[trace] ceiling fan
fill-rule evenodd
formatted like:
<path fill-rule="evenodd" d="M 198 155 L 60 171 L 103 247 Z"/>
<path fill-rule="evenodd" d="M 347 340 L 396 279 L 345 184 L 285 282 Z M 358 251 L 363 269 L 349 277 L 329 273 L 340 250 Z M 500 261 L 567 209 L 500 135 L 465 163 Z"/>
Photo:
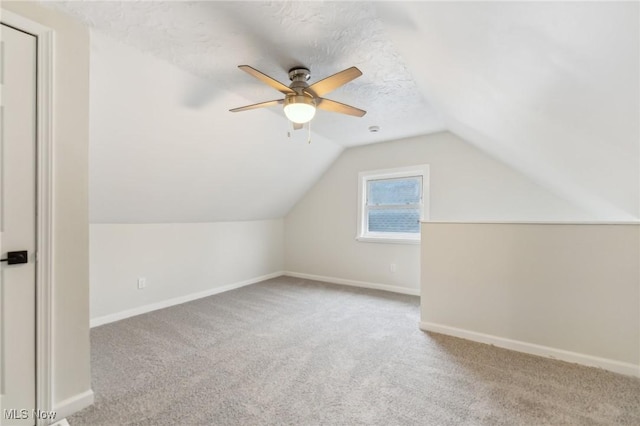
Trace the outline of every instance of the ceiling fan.
<path fill-rule="evenodd" d="M 284 112 L 288 119 L 293 122 L 294 130 L 302 128 L 304 123 L 309 122 L 314 116 L 317 108 L 329 111 L 360 117 L 365 115 L 366 111 L 338 102 L 321 97 L 358 77 L 363 73 L 356 67 L 351 67 L 310 85 L 306 82 L 311 78 L 309 69 L 301 67 L 292 68 L 289 72 L 289 77 L 292 82 L 289 87 L 248 65 L 240 65 L 239 68 L 266 84 L 286 95 L 284 99 L 273 100 L 232 109 L 231 112 L 238 112 L 280 104 L 284 104 Z"/>

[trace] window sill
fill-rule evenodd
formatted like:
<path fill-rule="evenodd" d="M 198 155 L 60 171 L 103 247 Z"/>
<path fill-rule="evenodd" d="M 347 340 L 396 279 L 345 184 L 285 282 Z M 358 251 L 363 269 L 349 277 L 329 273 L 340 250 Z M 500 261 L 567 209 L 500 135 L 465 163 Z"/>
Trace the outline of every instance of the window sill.
<path fill-rule="evenodd" d="M 356 240 L 360 242 L 385 243 L 390 244 L 406 244 L 415 245 L 420 244 L 420 238 L 397 238 L 382 236 L 357 236 Z"/>

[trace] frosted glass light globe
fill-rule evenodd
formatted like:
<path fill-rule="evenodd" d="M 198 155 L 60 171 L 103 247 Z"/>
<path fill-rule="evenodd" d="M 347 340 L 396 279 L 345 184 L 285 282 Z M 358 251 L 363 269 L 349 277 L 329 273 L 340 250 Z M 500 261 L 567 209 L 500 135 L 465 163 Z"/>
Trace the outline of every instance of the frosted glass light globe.
<path fill-rule="evenodd" d="M 289 120 L 295 123 L 302 124 L 309 122 L 315 115 L 316 110 L 313 99 L 309 97 L 300 95 L 293 96 L 288 96 L 285 100 L 284 110 L 285 114 Z"/>

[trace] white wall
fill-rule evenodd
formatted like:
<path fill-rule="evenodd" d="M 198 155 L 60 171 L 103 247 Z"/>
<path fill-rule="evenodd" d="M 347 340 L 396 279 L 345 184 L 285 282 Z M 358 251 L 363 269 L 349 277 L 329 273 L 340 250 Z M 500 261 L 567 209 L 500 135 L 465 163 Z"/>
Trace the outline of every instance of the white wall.
<path fill-rule="evenodd" d="M 90 374 L 89 321 L 89 278 L 88 180 L 89 90 L 89 36 L 87 28 L 63 14 L 43 8 L 31 2 L 5 2 L 2 7 L 55 30 L 53 156 L 54 181 L 53 192 L 53 278 L 52 282 L 53 310 L 52 338 L 53 354 L 52 364 L 54 408 L 62 415 L 81 408 L 92 401 Z"/>
<path fill-rule="evenodd" d="M 278 93 L 239 70 L 225 58 L 211 57 L 211 61 L 227 63 L 229 73 L 240 76 L 267 93 L 254 93 L 250 99 L 222 90 L 219 81 L 199 78 L 167 62 L 134 49 L 94 30 L 91 34 L 90 223 L 197 223 L 273 219 L 283 217 L 296 202 L 329 166 L 342 150 L 341 146 L 314 134 L 312 144 L 307 144 L 305 131 L 294 132 L 291 140 L 287 136 L 290 125 L 279 108 L 268 108 L 233 114 L 228 109 L 278 97 Z"/>
<path fill-rule="evenodd" d="M 210 294 L 251 282 L 259 281 L 272 274 L 279 274 L 283 266 L 283 219 L 261 221 L 177 224 L 91 224 L 91 312 L 92 324 L 96 325 Z M 136 289 L 138 277 L 145 277 L 147 285 L 143 290 Z"/>
<path fill-rule="evenodd" d="M 586 213 L 545 190 L 519 173 L 490 157 L 454 135 L 445 132 L 425 136 L 349 149 L 343 153 L 321 179 L 299 202 L 285 218 L 285 269 L 292 272 L 379 284 L 418 293 L 420 272 L 420 250 L 418 245 L 388 244 L 360 242 L 355 240 L 357 229 L 357 178 L 359 172 L 426 163 L 430 165 L 430 219 L 435 220 L 565 220 L 594 219 Z M 397 264 L 397 273 L 390 272 L 390 263 Z"/>
<path fill-rule="evenodd" d="M 538 224 L 470 224 L 424 223 L 422 230 L 422 276 L 421 319 L 423 328 L 519 350 L 597 366 L 628 374 L 640 375 L 640 225 Z"/>
<path fill-rule="evenodd" d="M 97 31 L 91 31 L 90 209 L 91 220 L 91 324 L 97 325 L 228 289 L 282 271 L 283 240 L 282 219 L 278 219 L 340 152 L 340 147 L 321 138 L 310 147 L 303 141 L 286 139 L 287 122 L 280 122 L 272 111 L 261 111 L 258 115 L 274 115 L 270 127 L 264 129 L 265 138 L 258 143 L 243 131 L 229 132 L 224 124 L 231 120 L 248 119 L 228 112 L 230 106 L 251 103 L 245 99 L 220 92 L 215 83 L 195 76 L 171 64 L 119 42 Z M 137 290 L 137 277 L 147 277 L 147 289 Z M 289 179 L 304 173 L 301 179 Z"/>

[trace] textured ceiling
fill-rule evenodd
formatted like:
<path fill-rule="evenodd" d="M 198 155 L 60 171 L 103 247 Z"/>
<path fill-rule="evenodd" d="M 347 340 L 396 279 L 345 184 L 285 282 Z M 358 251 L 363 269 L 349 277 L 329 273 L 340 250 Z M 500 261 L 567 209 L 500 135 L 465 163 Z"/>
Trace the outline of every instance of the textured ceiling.
<path fill-rule="evenodd" d="M 351 66 L 360 67 L 363 76 L 324 97 L 365 109 L 368 114 L 362 119 L 320 110 L 312 123 L 312 132 L 345 146 L 376 142 L 444 130 L 441 120 L 419 90 L 386 33 L 373 4 L 364 2 L 185 2 L 146 1 L 140 2 L 93 2 L 70 1 L 52 3 L 57 7 L 87 23 L 91 27 L 142 51 L 150 53 L 215 84 L 215 88 L 197 86 L 186 89 L 182 100 L 186 106 L 197 108 L 234 93 L 245 99 L 239 103 L 230 101 L 225 104 L 226 109 L 283 97 L 280 93 L 264 85 L 236 68 L 240 64 L 250 65 L 288 85 L 289 81 L 287 73 L 290 68 L 301 65 L 310 69 L 312 83 Z M 259 123 L 255 111 L 242 112 L 248 123 Z M 382 132 L 375 134 L 367 132 L 370 125 L 378 125 Z M 271 107 L 273 115 L 283 116 L 282 106 Z M 229 114 L 225 109 L 219 114 Z"/>
<path fill-rule="evenodd" d="M 91 167 L 92 221 L 143 222 L 241 220 L 283 216 L 339 154 L 342 148 L 448 129 L 590 213 L 592 217 L 605 220 L 637 220 L 640 216 L 640 2 L 92 2 L 45 2 L 76 17 L 110 39 L 94 33 L 92 49 L 92 148 Z M 304 144 L 285 144 L 288 125 L 280 107 L 230 114 L 229 108 L 280 98 L 280 94 L 237 69 L 238 64 L 250 64 L 286 84 L 289 69 L 300 64 L 312 69 L 311 83 L 355 64 L 365 74 L 326 97 L 369 111 L 363 119 L 320 111 L 312 123 L 313 145 L 304 145 L 306 132 L 295 132 L 292 139 Z M 366 130 L 373 124 L 382 127 L 375 135 Z M 111 38 L 135 49 L 117 47 Z"/>

